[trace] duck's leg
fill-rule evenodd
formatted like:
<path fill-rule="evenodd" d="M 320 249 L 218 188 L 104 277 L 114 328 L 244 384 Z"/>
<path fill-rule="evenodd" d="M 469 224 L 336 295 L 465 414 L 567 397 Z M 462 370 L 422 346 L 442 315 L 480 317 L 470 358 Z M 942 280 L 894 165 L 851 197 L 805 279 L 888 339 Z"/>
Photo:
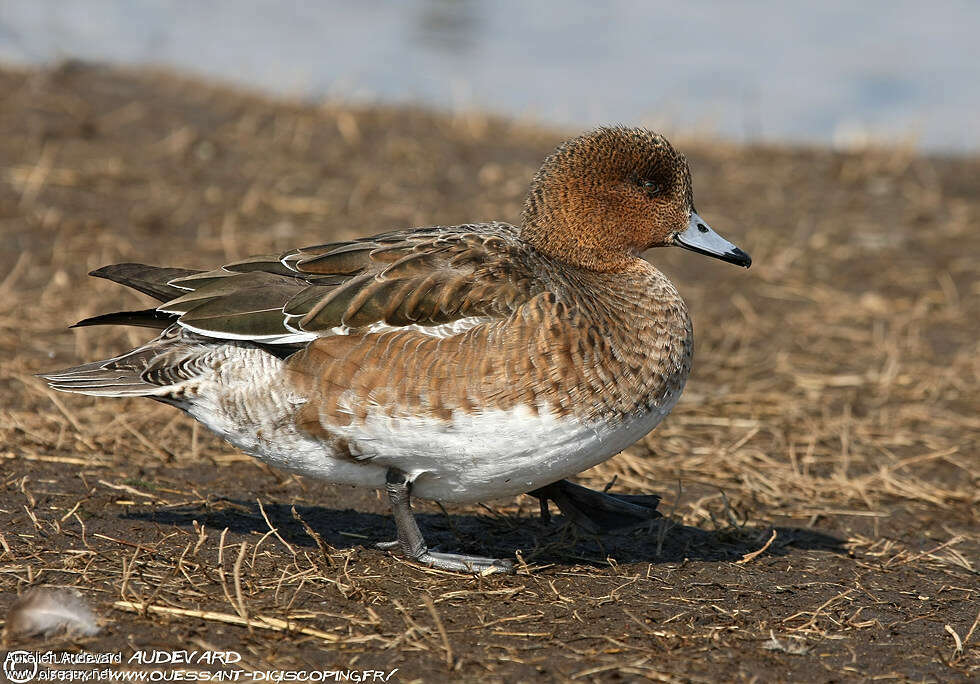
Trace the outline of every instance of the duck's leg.
<path fill-rule="evenodd" d="M 404 556 L 421 564 L 443 570 L 478 573 L 493 572 L 513 573 L 513 565 L 510 561 L 474 556 L 429 551 L 413 515 L 410 502 L 411 484 L 405 473 L 389 467 L 386 476 L 386 488 L 397 530 L 398 541 L 379 544 L 379 548 L 390 550 L 398 547 Z"/>
<path fill-rule="evenodd" d="M 565 480 L 561 480 L 528 493 L 538 498 L 541 505 L 542 517 L 547 522 L 547 501 L 554 501 L 566 518 L 587 531 L 595 534 L 630 529 L 659 518 L 661 514 L 656 510 L 661 498 L 655 495 L 633 495 L 604 493 L 581 486 Z"/>

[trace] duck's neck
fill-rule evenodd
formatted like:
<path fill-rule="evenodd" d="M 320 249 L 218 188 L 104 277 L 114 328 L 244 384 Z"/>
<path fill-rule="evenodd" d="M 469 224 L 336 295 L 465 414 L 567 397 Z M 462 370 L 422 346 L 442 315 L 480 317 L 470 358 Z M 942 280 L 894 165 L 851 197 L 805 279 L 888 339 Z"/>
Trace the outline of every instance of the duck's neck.
<path fill-rule="evenodd" d="M 613 273 L 629 270 L 637 258 L 635 253 L 625 245 L 617 244 L 615 226 L 604 225 L 605 218 L 601 214 L 596 216 L 588 206 L 572 201 L 553 201 L 547 204 L 544 199 L 544 190 L 533 188 L 526 200 L 522 218 L 520 238 L 540 253 L 568 265 L 598 273 Z"/>
<path fill-rule="evenodd" d="M 612 324 L 609 332 L 631 339 L 658 331 L 668 330 L 674 333 L 683 333 L 690 325 L 690 317 L 686 305 L 674 285 L 665 275 L 645 260 L 635 257 L 628 262 L 627 268 L 614 272 L 598 272 L 581 269 L 565 269 L 566 277 L 571 281 L 578 281 L 573 289 L 579 300 L 578 305 L 591 316 L 607 320 Z"/>

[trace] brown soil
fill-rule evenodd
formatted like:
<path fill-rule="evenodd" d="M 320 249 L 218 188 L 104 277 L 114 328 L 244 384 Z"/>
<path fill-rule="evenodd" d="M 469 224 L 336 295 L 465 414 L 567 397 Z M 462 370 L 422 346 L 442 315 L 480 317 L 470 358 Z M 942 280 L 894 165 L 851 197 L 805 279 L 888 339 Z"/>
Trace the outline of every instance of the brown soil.
<path fill-rule="evenodd" d="M 118 353 L 147 338 L 141 329 L 65 329 L 79 318 L 144 303 L 139 295 L 84 274 L 118 260 L 203 268 L 238 257 L 414 225 L 517 218 L 527 180 L 562 133 L 470 115 L 439 115 L 417 110 L 288 104 L 166 75 L 122 73 L 73 64 L 48 72 L 0 71 L 0 550 L 0 615 L 30 586 L 75 586 L 103 616 L 103 631 L 93 638 L 14 641 L 10 648 L 114 650 L 230 648 L 241 652 L 245 669 L 400 669 L 391 681 L 632 681 L 969 680 L 980 669 L 980 527 L 977 522 L 980 418 L 980 158 L 933 159 L 902 148 L 853 153 L 674 140 L 690 156 L 701 215 L 754 256 L 750 272 L 674 249 L 649 255 L 675 280 L 694 314 L 697 340 L 695 370 L 680 405 L 656 432 L 579 480 L 598 487 L 616 477 L 616 490 L 661 493 L 671 524 L 599 540 L 538 519 L 530 497 L 447 511 L 420 501 L 421 524 L 431 544 L 483 554 L 520 555 L 527 565 L 518 575 L 475 578 L 422 569 L 371 547 L 394 530 L 378 495 L 284 475 L 241 455 L 173 409 L 146 401 L 99 400 L 50 393 L 30 374 Z"/>

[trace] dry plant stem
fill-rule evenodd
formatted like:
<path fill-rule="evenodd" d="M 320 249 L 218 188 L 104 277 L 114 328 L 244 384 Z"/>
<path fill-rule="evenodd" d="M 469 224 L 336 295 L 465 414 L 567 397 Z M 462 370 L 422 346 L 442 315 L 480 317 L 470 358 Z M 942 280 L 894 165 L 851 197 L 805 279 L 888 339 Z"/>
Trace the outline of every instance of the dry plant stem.
<path fill-rule="evenodd" d="M 445 652 L 446 666 L 446 670 L 452 670 L 454 662 L 452 648 L 445 628 L 439 615 L 431 596 L 424 594 L 423 600 L 432 617 L 441 638 Z"/>
<path fill-rule="evenodd" d="M 771 535 L 764 545 L 764 546 L 757 550 L 747 554 L 738 561 L 736 561 L 736 565 L 742 565 L 750 562 L 768 550 L 777 536 L 777 531 L 773 528 Z"/>
<path fill-rule="evenodd" d="M 257 499 L 257 503 L 263 518 L 268 528 L 274 533 L 276 537 L 293 556 L 295 556 L 296 552 L 291 545 L 286 542 L 279 533 L 277 528 L 273 527 L 267 515 L 260 499 Z"/>
<path fill-rule="evenodd" d="M 121 610 L 142 613 L 153 613 L 206 620 L 260 629 L 280 631 L 310 636 L 328 642 L 333 643 L 343 640 L 336 635 L 297 625 L 288 621 L 276 618 L 261 616 L 249 619 L 238 615 L 208 611 L 172 608 L 164 606 L 139 604 L 127 601 L 116 601 L 111 605 Z"/>
<path fill-rule="evenodd" d="M 235 605 L 238 613 L 243 619 L 248 620 L 248 615 L 247 608 L 242 591 L 241 574 L 241 570 L 247 549 L 247 544 L 242 542 L 239 553 L 234 565 L 233 574 L 235 589 L 236 601 Z"/>

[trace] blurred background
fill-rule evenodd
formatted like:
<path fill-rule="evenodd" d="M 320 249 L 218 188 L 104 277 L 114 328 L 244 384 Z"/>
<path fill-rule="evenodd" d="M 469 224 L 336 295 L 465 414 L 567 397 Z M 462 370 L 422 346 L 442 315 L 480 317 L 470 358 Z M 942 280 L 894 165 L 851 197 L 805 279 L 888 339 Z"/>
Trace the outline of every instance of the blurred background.
<path fill-rule="evenodd" d="M 698 133 L 743 142 L 803 142 L 848 148 L 893 141 L 932 151 L 968 152 L 980 149 L 980 47 L 980 3 L 964 0 L 789 3 L 778 0 L 677 2 L 630 0 L 597 3 L 586 0 L 499 1 L 425 0 L 302 3 L 271 0 L 4 0 L 0 5 L 0 64 L 43 65 L 74 57 L 122 65 L 161 66 L 302 99 L 412 103 L 453 111 L 475 109 L 577 128 L 612 122 L 642 123 L 671 132 Z"/>

